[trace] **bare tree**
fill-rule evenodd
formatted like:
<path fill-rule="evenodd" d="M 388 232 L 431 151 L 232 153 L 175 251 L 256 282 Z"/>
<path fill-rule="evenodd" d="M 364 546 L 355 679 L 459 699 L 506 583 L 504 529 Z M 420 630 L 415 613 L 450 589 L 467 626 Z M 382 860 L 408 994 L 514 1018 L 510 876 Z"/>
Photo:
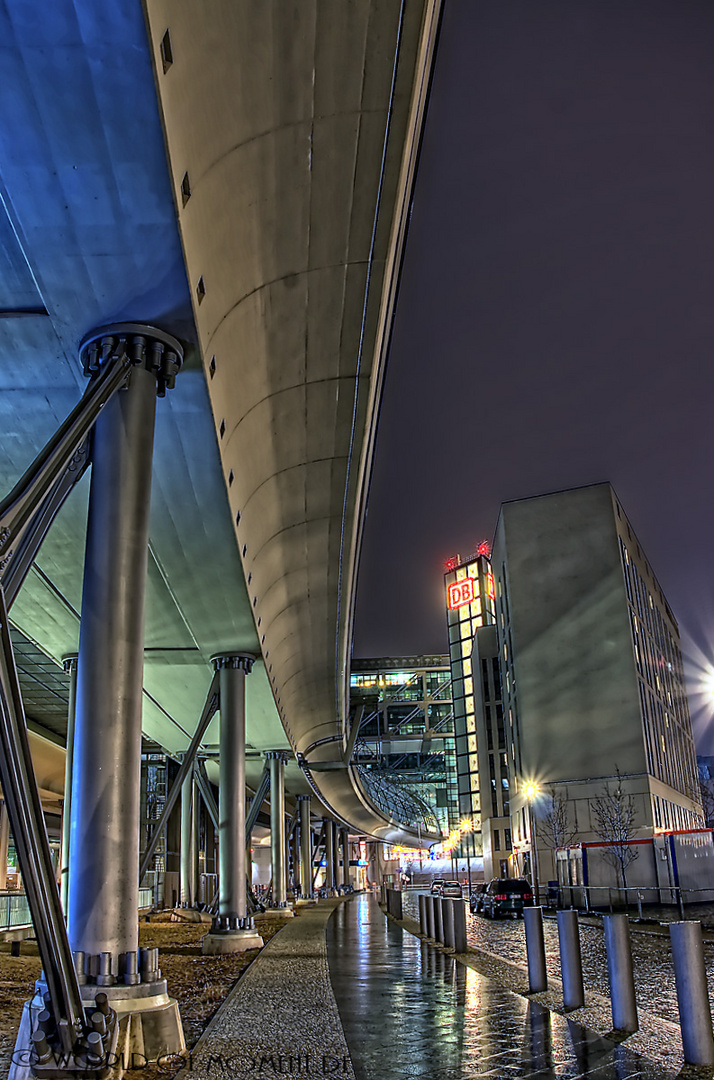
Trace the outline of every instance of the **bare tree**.
<path fill-rule="evenodd" d="M 537 821 L 537 831 L 548 847 L 555 851 L 568 847 L 573 843 L 577 835 L 577 830 L 570 820 L 567 795 L 562 791 L 552 786 L 547 789 L 546 811 Z"/>
<path fill-rule="evenodd" d="M 704 822 L 707 828 L 714 828 L 714 779 L 700 777 L 699 782 L 699 790 L 696 800 L 701 803 Z"/>
<path fill-rule="evenodd" d="M 602 795 L 592 801 L 592 810 L 596 823 L 593 829 L 606 846 L 604 850 L 604 858 L 620 872 L 623 888 L 627 888 L 626 871 L 639 854 L 637 848 L 628 842 L 633 838 L 635 831 L 635 805 L 632 796 L 623 789 L 621 773 L 616 769 L 616 781 L 613 786 L 607 781 Z"/>

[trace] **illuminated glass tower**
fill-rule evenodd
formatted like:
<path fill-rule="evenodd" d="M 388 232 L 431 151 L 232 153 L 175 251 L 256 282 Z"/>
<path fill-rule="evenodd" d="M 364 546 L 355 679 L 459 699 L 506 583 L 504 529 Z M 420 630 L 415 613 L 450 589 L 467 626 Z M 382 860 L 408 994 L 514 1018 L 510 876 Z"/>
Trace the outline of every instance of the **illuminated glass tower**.
<path fill-rule="evenodd" d="M 477 724 L 477 696 L 481 691 L 479 672 L 472 669 L 472 654 L 475 634 L 478 629 L 495 623 L 495 593 L 488 544 L 483 543 L 475 554 L 464 560 L 457 556 L 447 563 L 445 582 L 450 665 L 451 669 L 458 801 L 458 817 L 449 823 L 453 829 L 465 818 L 472 822 L 469 844 L 471 852 L 479 856 L 482 851 L 482 827 Z"/>

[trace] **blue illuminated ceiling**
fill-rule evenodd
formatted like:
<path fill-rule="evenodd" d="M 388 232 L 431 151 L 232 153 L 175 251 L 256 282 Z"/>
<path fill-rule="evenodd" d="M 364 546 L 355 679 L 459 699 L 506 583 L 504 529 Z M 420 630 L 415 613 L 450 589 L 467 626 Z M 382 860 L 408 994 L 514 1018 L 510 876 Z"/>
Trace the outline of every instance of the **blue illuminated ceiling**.
<path fill-rule="evenodd" d="M 8 490 L 73 405 L 86 385 L 77 358 L 77 343 L 94 328 L 117 321 L 148 322 L 185 341 L 188 358 L 174 390 L 158 403 L 147 602 L 144 729 L 171 752 L 184 750 L 203 703 L 215 652 L 265 652 L 248 681 L 248 741 L 259 751 L 291 744 L 310 764 L 331 809 L 362 828 L 396 835 L 341 762 L 356 570 L 383 374 L 438 25 L 441 0 L 367 0 L 358 4 L 305 0 L 284 8 L 257 0 L 215 0 L 205 8 L 194 0 L 50 0 L 0 0 L 0 490 Z M 55 661 L 77 649 L 88 478 L 83 479 L 59 515 L 11 612 L 17 627 Z M 163 71 L 158 47 L 170 24 L 174 63 Z M 293 791 L 306 790 L 306 781 L 294 763 L 287 776 Z M 192 193 L 181 206 L 181 182 L 190 172 Z M 32 719 L 42 725 L 42 694 L 38 694 Z M 216 742 L 216 720 L 206 738 Z"/>
<path fill-rule="evenodd" d="M 147 605 L 145 731 L 171 750 L 182 749 L 199 713 L 210 677 L 210 656 L 228 647 L 259 651 L 228 510 L 208 398 L 195 347 L 196 334 L 168 173 L 143 12 L 139 3 L 0 2 L 0 485 L 7 491 L 83 391 L 85 383 L 77 357 L 77 343 L 92 328 L 118 320 L 145 321 L 178 335 L 190 348 L 176 389 L 158 404 Z M 13 610 L 13 622 L 56 661 L 77 649 L 88 476 L 73 494 L 54 526 Z M 258 670 L 251 683 L 258 744 L 287 745 L 267 683 Z M 56 710 L 44 717 L 41 693 L 28 704 L 28 716 L 38 725 L 57 730 Z"/>

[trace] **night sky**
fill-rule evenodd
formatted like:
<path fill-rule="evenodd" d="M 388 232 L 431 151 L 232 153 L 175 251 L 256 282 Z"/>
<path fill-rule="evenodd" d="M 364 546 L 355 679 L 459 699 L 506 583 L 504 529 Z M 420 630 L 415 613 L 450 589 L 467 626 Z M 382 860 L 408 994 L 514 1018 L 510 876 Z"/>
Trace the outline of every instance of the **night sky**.
<path fill-rule="evenodd" d="M 708 0 L 447 0 L 386 382 L 359 584 L 354 656 L 358 657 L 447 651 L 442 589 L 443 560 L 454 554 L 469 555 L 481 540 L 492 538 L 501 501 L 604 480 L 612 482 L 680 624 L 686 654 L 695 665 L 714 663 L 712 440 L 714 401 L 714 4 Z M 692 704 L 700 750 L 714 755 L 714 721 L 695 695 Z"/>

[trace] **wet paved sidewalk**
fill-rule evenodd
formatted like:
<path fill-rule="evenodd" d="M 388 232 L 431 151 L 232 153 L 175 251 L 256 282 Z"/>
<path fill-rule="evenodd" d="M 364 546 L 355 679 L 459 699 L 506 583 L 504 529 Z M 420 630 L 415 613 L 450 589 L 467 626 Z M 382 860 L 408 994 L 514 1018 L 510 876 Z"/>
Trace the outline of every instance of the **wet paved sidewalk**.
<path fill-rule="evenodd" d="M 329 972 L 356 1080 L 407 1080 L 424 1077 L 433 1080 L 469 1080 L 480 1077 L 576 1080 L 669 1080 L 674 1074 L 523 997 L 513 993 L 416 938 L 385 917 L 373 897 L 361 895 L 335 909 L 326 929 Z"/>

